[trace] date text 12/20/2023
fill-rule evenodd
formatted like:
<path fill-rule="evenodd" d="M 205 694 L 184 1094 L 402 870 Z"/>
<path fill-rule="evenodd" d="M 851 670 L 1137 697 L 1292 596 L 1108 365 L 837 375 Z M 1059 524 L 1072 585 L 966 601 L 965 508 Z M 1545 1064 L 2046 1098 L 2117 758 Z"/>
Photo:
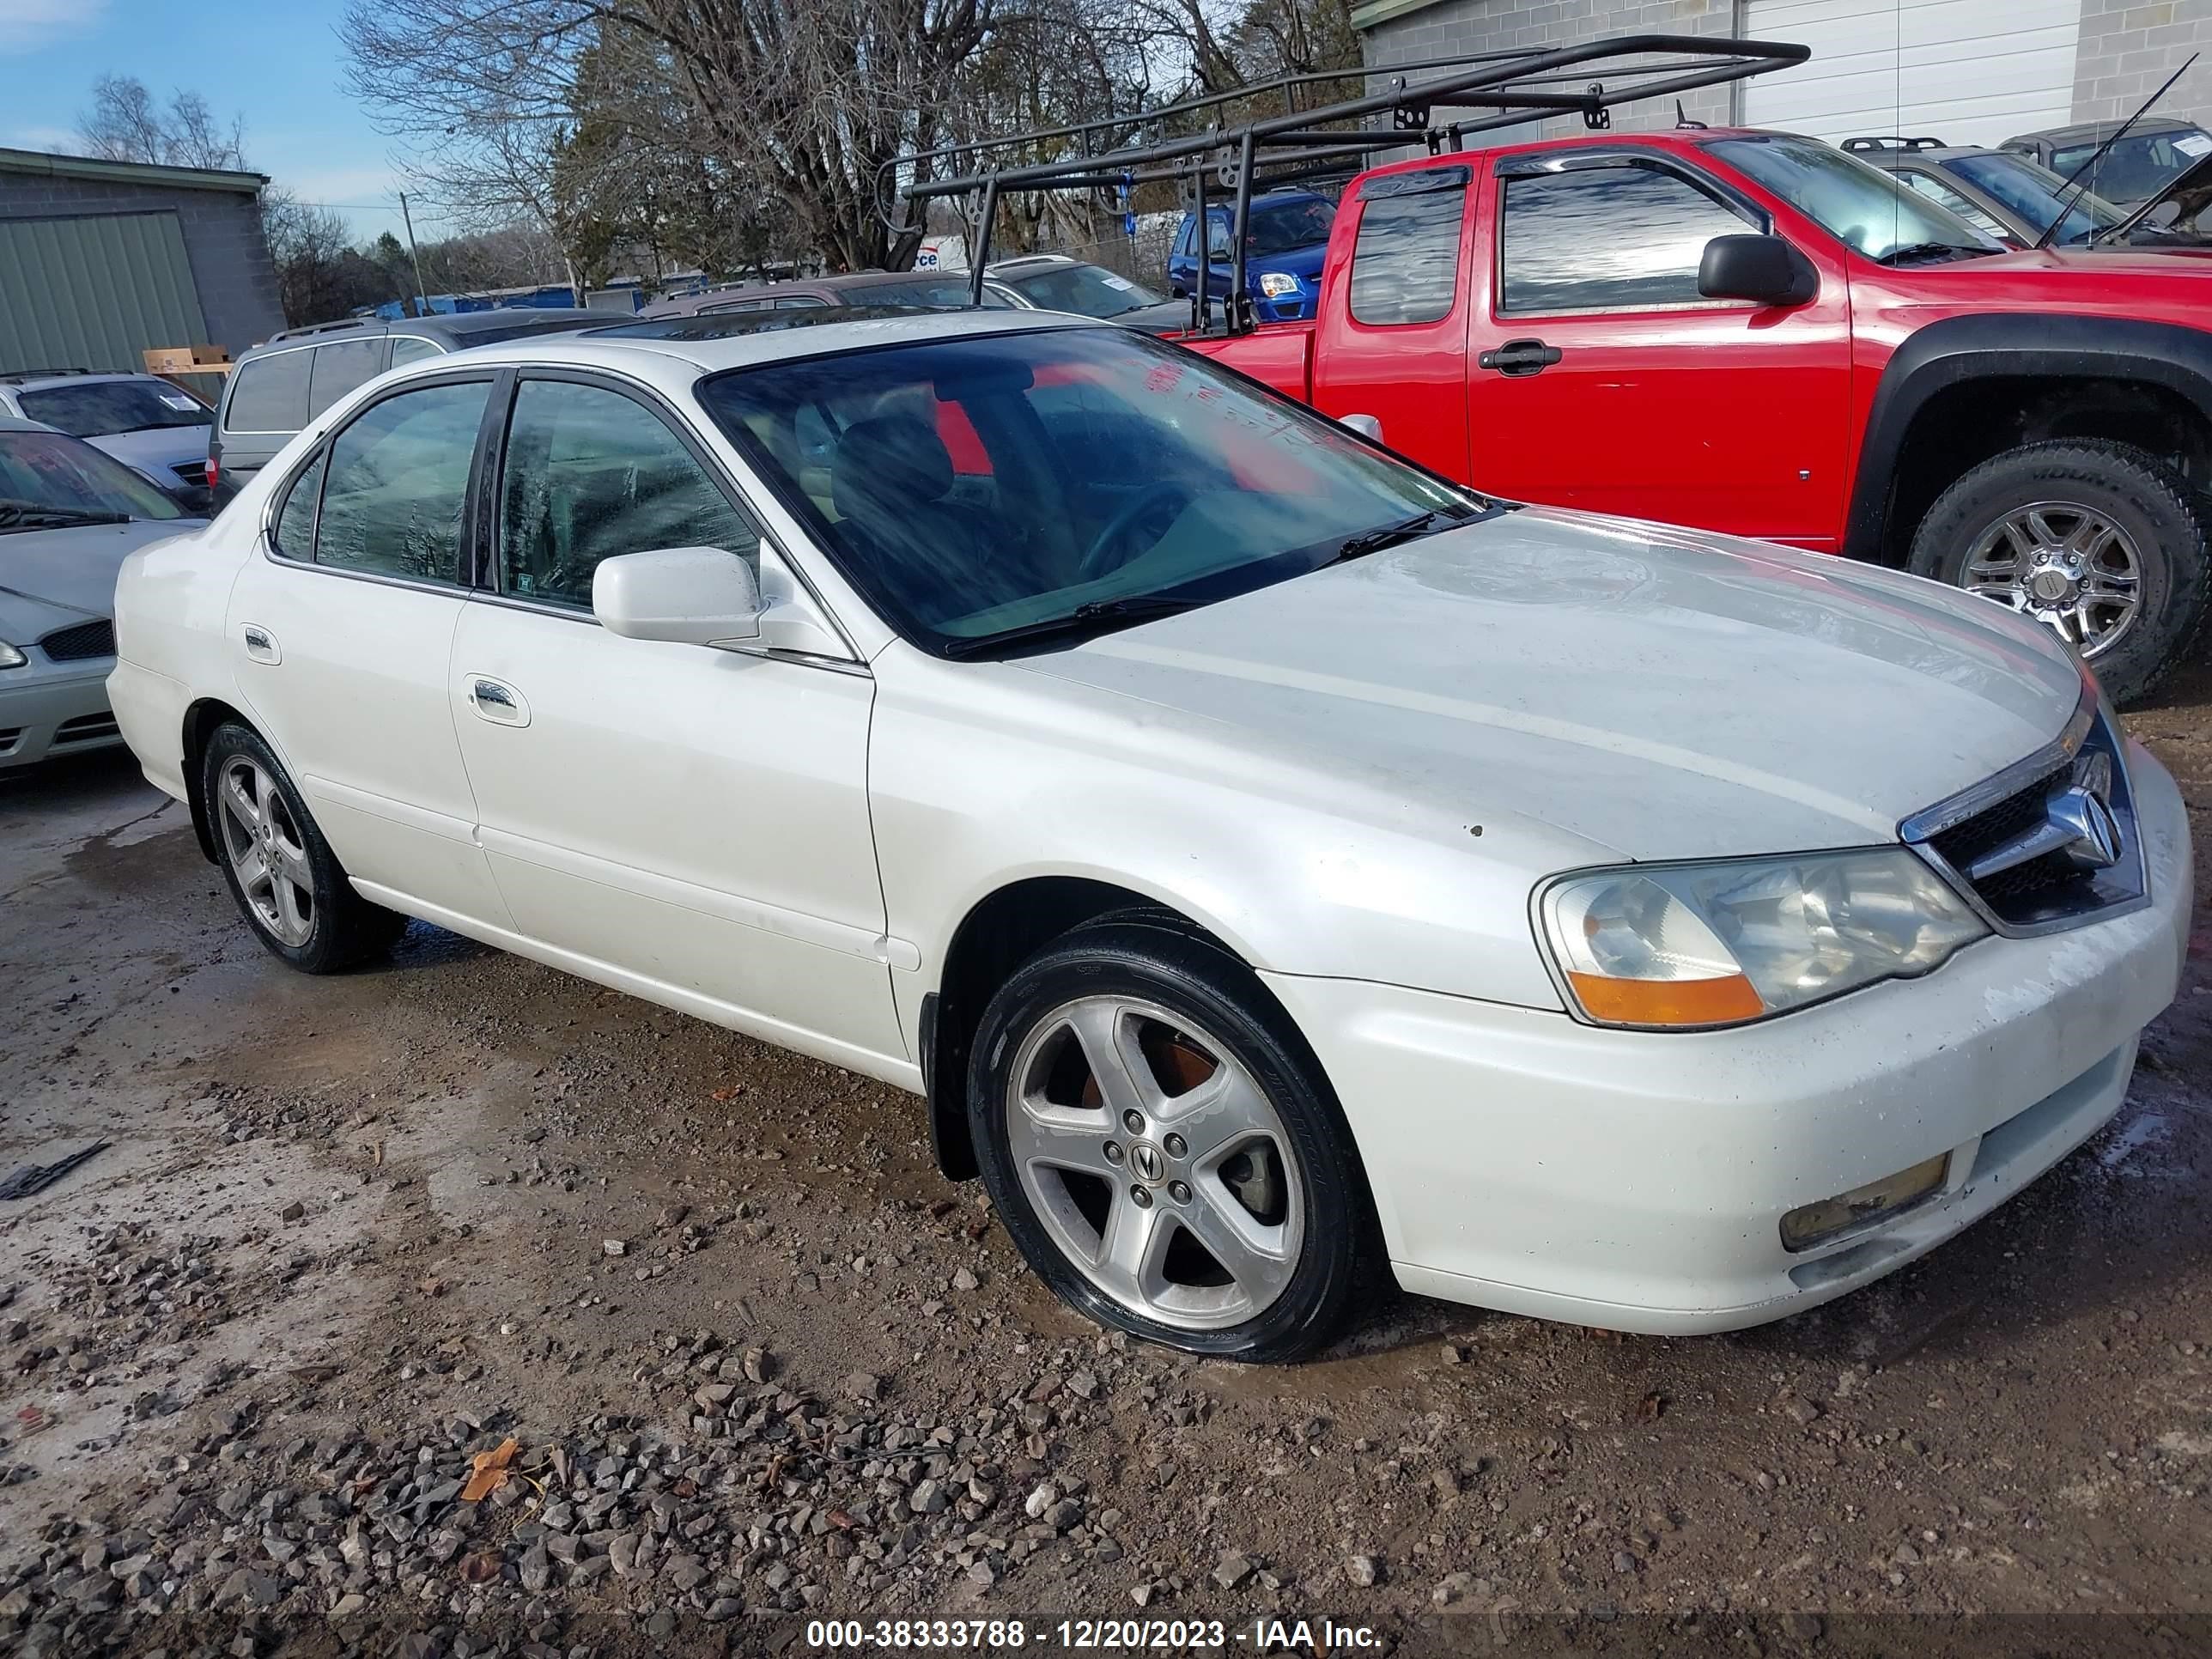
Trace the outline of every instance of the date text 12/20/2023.
<path fill-rule="evenodd" d="M 1287 1652 L 1338 1653 L 1377 1647 L 1380 1638 L 1369 1626 L 1326 1620 L 1258 1619 L 1243 1627 L 1218 1620 L 1078 1619 L 1046 1623 L 1004 1619 L 813 1620 L 806 1624 L 805 1642 L 817 1650 L 965 1650 L 987 1653 L 1034 1649 L 1042 1651 L 1170 1651 L 1240 1648 L 1256 1654 Z"/>

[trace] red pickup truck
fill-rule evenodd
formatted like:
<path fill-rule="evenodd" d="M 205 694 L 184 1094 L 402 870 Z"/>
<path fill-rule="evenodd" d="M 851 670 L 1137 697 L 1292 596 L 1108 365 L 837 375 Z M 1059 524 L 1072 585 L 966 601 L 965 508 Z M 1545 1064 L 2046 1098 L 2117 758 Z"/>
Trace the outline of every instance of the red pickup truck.
<path fill-rule="evenodd" d="M 1315 405 L 1443 474 L 1514 498 L 1735 532 L 1905 568 L 1975 591 L 2039 618 L 2081 650 L 2116 699 L 2140 698 L 2192 651 L 2207 612 L 2212 426 L 2212 263 L 2133 250 L 2009 252 L 1854 157 L 1805 137 L 1751 130 L 1589 136 L 1434 155 L 1366 171 L 1345 189 L 1323 270 L 1316 319 L 1184 343 Z"/>

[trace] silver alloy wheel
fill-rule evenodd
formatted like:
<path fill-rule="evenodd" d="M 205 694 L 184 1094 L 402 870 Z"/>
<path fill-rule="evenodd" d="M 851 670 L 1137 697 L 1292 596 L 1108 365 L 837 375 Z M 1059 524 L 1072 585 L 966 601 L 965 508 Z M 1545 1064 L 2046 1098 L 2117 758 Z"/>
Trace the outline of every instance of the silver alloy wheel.
<path fill-rule="evenodd" d="M 1030 1030 L 1012 1066 L 1006 1116 L 1010 1150 L 1025 1194 L 1048 1231 L 1073 1266 L 1126 1310 L 1163 1324 L 1189 1329 L 1225 1328 L 1255 1318 L 1281 1297 L 1297 1269 L 1307 1206 L 1285 1127 L 1264 1091 L 1224 1044 L 1165 1009 L 1133 999 L 1097 995 L 1057 1007 Z"/>
<path fill-rule="evenodd" d="M 2088 659 L 2113 647 L 2135 623 L 2140 608 L 2142 564 L 2137 549 L 2127 532 L 2099 512 L 2076 503 L 2042 501 L 2015 509 L 1982 532 L 1969 550 L 1960 585 L 1968 591 L 2001 603 L 2048 626 Z"/>
<path fill-rule="evenodd" d="M 224 763 L 218 787 L 218 815 L 226 855 L 254 920 L 282 944 L 296 947 L 307 945 L 314 928 L 313 879 L 304 839 L 289 806 L 269 773 L 251 757 L 240 754 Z"/>

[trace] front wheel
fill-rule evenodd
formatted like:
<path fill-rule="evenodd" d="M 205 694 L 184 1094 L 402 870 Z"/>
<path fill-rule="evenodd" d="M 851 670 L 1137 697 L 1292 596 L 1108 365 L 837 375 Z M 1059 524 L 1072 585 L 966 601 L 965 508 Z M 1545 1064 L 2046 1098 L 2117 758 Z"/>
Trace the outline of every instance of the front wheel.
<path fill-rule="evenodd" d="M 2198 496 L 2185 477 L 2148 452 L 2117 442 L 2057 441 L 2027 445 L 1997 456 L 1969 471 L 1940 497 L 1917 529 L 1909 558 L 1909 569 L 1994 600 L 2045 625 L 2079 653 L 2117 703 L 2144 697 L 2191 657 L 2204 623 L 2212 577 L 2208 577 L 2208 523 Z"/>
<path fill-rule="evenodd" d="M 969 1121 L 984 1182 L 1010 1235 L 1042 1279 L 1068 1304 L 1095 1321 L 1191 1353 L 1258 1362 L 1297 1360 L 1328 1344 L 1343 1325 L 1358 1284 L 1379 1270 L 1381 1249 L 1367 1189 L 1342 1112 L 1299 1034 L 1247 969 L 1212 946 L 1164 925 L 1121 919 L 1078 931 L 1048 946 L 1012 975 L 988 1006 L 974 1046 L 969 1086 Z"/>

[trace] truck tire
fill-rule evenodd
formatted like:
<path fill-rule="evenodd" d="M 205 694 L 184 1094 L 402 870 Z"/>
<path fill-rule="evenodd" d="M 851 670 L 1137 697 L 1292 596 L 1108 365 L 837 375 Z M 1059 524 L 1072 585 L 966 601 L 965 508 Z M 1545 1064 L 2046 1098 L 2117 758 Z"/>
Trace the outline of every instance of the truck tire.
<path fill-rule="evenodd" d="M 2051 627 L 2084 658 L 2116 704 L 2142 700 L 2194 655 L 2212 596 L 2207 547 L 2212 527 L 2198 494 L 2176 470 L 2147 451 L 2111 441 L 2061 440 L 2029 444 L 2002 453 L 1965 474 L 1939 498 L 1917 528 L 1908 558 L 1909 570 L 1989 597 Z"/>

